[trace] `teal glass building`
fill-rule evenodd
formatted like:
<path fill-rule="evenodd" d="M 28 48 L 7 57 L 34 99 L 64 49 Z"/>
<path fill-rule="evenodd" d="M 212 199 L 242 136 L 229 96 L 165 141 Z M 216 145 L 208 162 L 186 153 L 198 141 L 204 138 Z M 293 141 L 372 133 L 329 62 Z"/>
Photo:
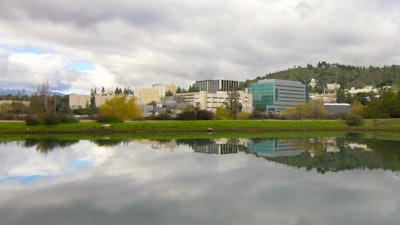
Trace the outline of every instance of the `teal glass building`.
<path fill-rule="evenodd" d="M 257 83 L 252 84 L 249 90 L 253 97 L 253 107 L 258 110 L 265 111 L 269 113 L 277 113 L 288 107 L 289 107 L 297 103 L 303 103 L 308 101 L 308 86 L 298 81 L 294 81 L 274 79 L 269 79 L 265 80 L 262 80 Z"/>

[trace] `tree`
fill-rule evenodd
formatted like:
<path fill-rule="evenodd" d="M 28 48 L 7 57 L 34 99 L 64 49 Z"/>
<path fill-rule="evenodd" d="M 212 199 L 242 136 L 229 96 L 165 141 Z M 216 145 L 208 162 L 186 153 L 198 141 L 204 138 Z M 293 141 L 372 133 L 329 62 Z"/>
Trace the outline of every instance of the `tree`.
<path fill-rule="evenodd" d="M 172 91 L 169 90 L 165 92 L 165 97 L 173 96 L 173 95 Z"/>
<path fill-rule="evenodd" d="M 304 104 L 296 104 L 281 111 L 280 115 L 284 118 L 289 119 L 294 119 L 313 118 L 322 118 L 324 117 L 328 114 L 327 110 L 323 107 L 323 102 L 320 100 L 311 100 L 313 101 L 302 103 Z"/>
<path fill-rule="evenodd" d="M 117 88 L 119 87 L 117 86 L 114 92 L 115 95 L 121 94 L 122 93 L 122 89 L 121 88 Z"/>
<path fill-rule="evenodd" d="M 345 103 L 346 101 L 346 96 L 343 89 L 338 89 L 336 93 L 336 102 L 339 103 Z"/>
<path fill-rule="evenodd" d="M 97 108 L 95 100 L 96 89 L 92 89 L 91 91 L 90 98 L 90 102 L 88 108 L 88 112 L 90 116 L 92 116 L 97 113 Z"/>
<path fill-rule="evenodd" d="M 306 113 L 306 117 L 313 118 L 322 118 L 326 116 L 327 116 L 328 113 L 326 109 L 324 108 L 322 100 L 312 100 L 312 101 L 302 104 L 308 109 L 308 113 Z"/>
<path fill-rule="evenodd" d="M 303 104 L 295 104 L 289 107 L 284 109 L 280 112 L 280 116 L 283 118 L 288 119 L 300 119 L 304 118 L 304 109 Z"/>
<path fill-rule="evenodd" d="M 201 110 L 200 109 L 197 113 L 197 120 L 211 120 L 213 117 L 213 113 L 205 109 Z"/>
<path fill-rule="evenodd" d="M 242 107 L 241 103 L 239 101 L 240 95 L 235 87 L 231 88 L 230 89 L 227 93 L 228 95 L 227 100 L 224 104 L 229 112 L 230 114 L 231 119 L 235 119 L 237 118 L 237 114 L 240 110 L 241 112 Z"/>
<path fill-rule="evenodd" d="M 21 102 L 15 101 L 11 103 L 11 112 L 18 115 L 21 114 L 27 114 L 29 110 L 27 106 Z"/>
<path fill-rule="evenodd" d="M 43 107 L 42 102 L 40 96 L 39 96 L 35 93 L 32 97 L 31 95 L 29 107 L 30 107 L 30 112 L 33 114 L 39 114 L 43 113 Z"/>
<path fill-rule="evenodd" d="M 197 114 L 199 110 L 199 108 L 197 107 L 191 106 L 193 105 L 189 105 L 185 108 L 184 108 L 182 112 L 177 115 L 176 119 L 179 120 L 196 120 L 197 118 Z"/>
<path fill-rule="evenodd" d="M 229 110 L 227 110 L 223 105 L 216 107 L 216 111 L 214 115 L 214 119 L 219 120 L 226 120 L 230 119 L 230 114 Z"/>
<path fill-rule="evenodd" d="M 128 99 L 123 95 L 121 96 L 116 96 L 108 100 L 106 100 L 104 104 L 100 106 L 99 110 L 99 114 L 106 116 L 113 117 L 122 120 L 124 120 L 142 118 L 142 114 L 140 108 L 136 105 L 134 96 Z"/>
<path fill-rule="evenodd" d="M 43 108 L 44 112 L 49 113 L 48 103 L 49 89 L 50 87 L 48 82 L 47 81 L 37 86 L 37 91 L 42 102 L 43 106 Z"/>
<path fill-rule="evenodd" d="M 364 110 L 362 114 L 363 117 L 366 118 L 388 118 L 390 117 L 389 113 L 385 112 L 383 104 L 383 101 L 379 100 L 375 100 L 375 101 L 370 102 Z"/>
<path fill-rule="evenodd" d="M 363 106 L 360 101 L 356 100 L 355 99 L 351 105 L 350 112 L 349 110 L 349 115 L 359 115 L 361 114 L 363 110 Z"/>
<path fill-rule="evenodd" d="M 198 85 L 192 84 L 194 85 L 190 85 L 187 92 L 198 92 L 199 90 L 197 86 Z"/>
<path fill-rule="evenodd" d="M 182 88 L 178 86 L 177 91 L 176 89 L 176 93 L 185 93 L 188 91 L 184 88 Z"/>

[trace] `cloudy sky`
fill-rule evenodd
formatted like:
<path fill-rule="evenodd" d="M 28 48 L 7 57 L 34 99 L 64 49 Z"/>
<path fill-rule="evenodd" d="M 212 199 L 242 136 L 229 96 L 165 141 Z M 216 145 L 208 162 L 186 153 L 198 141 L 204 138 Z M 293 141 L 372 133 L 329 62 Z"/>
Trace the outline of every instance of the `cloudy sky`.
<path fill-rule="evenodd" d="M 67 93 L 76 92 L 88 92 L 92 88 L 115 90 L 116 86 L 122 87 L 128 86 L 134 89 L 138 87 L 151 87 L 152 83 L 172 83 L 185 88 L 195 80 L 212 79 L 223 79 L 246 80 L 299 65 L 304 67 L 308 63 L 315 65 L 320 61 L 363 66 L 378 66 L 400 64 L 400 0 L 337 0 L 333 1 L 311 0 L 250 0 L 246 1 L 230 0 L 219 1 L 211 0 L 188 1 L 182 0 L 99 0 L 93 1 L 85 0 L 53 1 L 33 0 L 1 0 L 0 8 L 0 89 L 35 89 L 38 84 L 48 81 L 52 89 Z"/>

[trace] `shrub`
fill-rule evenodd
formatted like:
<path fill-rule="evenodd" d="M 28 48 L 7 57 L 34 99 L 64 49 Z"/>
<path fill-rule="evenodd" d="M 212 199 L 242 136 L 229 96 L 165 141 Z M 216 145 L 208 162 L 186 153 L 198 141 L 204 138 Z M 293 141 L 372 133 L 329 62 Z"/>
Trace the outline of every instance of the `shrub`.
<path fill-rule="evenodd" d="M 238 112 L 237 117 L 237 119 L 242 120 L 249 119 L 251 115 L 250 113 L 244 112 L 240 111 L 242 112 Z"/>
<path fill-rule="evenodd" d="M 42 124 L 47 125 L 52 125 L 59 124 L 60 122 L 59 117 L 55 114 L 43 114 L 42 116 L 41 114 L 40 120 Z"/>
<path fill-rule="evenodd" d="M 34 115 L 27 115 L 25 118 L 25 122 L 27 126 L 34 126 L 39 124 L 40 122 L 38 116 Z"/>
<path fill-rule="evenodd" d="M 55 114 L 59 123 L 75 123 L 79 121 L 79 120 L 72 115 L 64 114 Z"/>
<path fill-rule="evenodd" d="M 265 112 L 257 110 L 255 110 L 251 113 L 250 118 L 251 119 L 264 119 L 268 118 L 268 116 Z"/>
<path fill-rule="evenodd" d="M 99 115 L 96 117 L 96 121 L 102 123 L 114 123 L 123 122 L 123 121 L 115 117 L 109 116 Z"/>
<path fill-rule="evenodd" d="M 196 120 L 197 118 L 197 113 L 194 111 L 185 111 L 181 112 L 181 113 L 177 115 L 176 120 Z"/>
<path fill-rule="evenodd" d="M 346 124 L 350 126 L 358 126 L 364 124 L 364 122 L 362 118 L 363 117 L 361 117 L 357 115 L 350 115 L 345 118 L 345 120 Z"/>
<path fill-rule="evenodd" d="M 205 110 L 199 110 L 197 113 L 197 120 L 211 120 L 213 117 L 213 113 L 211 111 Z"/>

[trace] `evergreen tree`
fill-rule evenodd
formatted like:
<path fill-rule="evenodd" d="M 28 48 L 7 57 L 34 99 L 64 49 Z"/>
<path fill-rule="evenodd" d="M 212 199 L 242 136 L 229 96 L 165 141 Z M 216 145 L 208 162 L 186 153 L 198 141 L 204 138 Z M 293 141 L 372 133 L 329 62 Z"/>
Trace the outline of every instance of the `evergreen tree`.
<path fill-rule="evenodd" d="M 169 90 L 165 92 L 165 97 L 173 96 L 173 93 Z"/>
<path fill-rule="evenodd" d="M 346 101 L 346 97 L 343 89 L 338 89 L 336 93 L 336 102 L 339 103 L 345 103 Z"/>
<path fill-rule="evenodd" d="M 92 116 L 96 114 L 97 113 L 97 109 L 95 99 L 96 89 L 92 89 L 91 91 L 90 98 L 90 102 L 88 106 L 88 112 L 90 116 Z"/>

